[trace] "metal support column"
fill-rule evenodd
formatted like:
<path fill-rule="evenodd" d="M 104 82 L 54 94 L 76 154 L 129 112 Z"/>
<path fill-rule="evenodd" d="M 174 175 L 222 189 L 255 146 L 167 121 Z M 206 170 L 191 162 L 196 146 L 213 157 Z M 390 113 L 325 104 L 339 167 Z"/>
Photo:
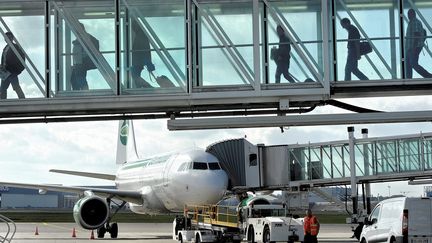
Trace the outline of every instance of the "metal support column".
<path fill-rule="evenodd" d="M 364 168 L 365 172 L 364 174 L 365 176 L 369 176 L 370 174 L 370 169 L 369 171 L 370 166 L 369 155 L 368 150 L 369 152 L 368 147 L 369 145 L 365 143 L 366 144 L 363 144 L 364 164 Z M 364 205 L 364 209 L 365 208 L 368 215 L 371 213 L 371 190 L 370 183 L 366 182 L 364 185 L 365 187 L 366 205 Z M 364 139 L 368 138 L 368 129 L 365 128 L 361 130 L 362 134 L 362 138 Z"/>
<path fill-rule="evenodd" d="M 253 0 L 253 25 L 251 26 L 254 26 L 253 31 L 253 50 L 254 64 L 253 62 L 254 68 L 254 82 L 255 86 L 254 88 L 256 92 L 260 92 L 261 88 L 261 68 L 260 64 L 261 64 L 260 42 L 260 29 L 258 28 L 260 20 L 259 11 L 259 0 Z"/>
<path fill-rule="evenodd" d="M 354 131 L 354 127 L 348 127 L 349 141 L 350 168 L 351 186 L 351 197 L 353 205 L 353 213 L 352 218 L 356 218 L 358 211 L 357 190 L 356 168 L 355 161 L 355 149 L 354 145 L 355 143 Z"/>
<path fill-rule="evenodd" d="M 51 60 L 50 50 L 51 42 L 51 37 L 50 33 L 51 20 L 50 7 L 50 3 L 49 1 L 45 1 L 45 24 L 44 28 L 45 32 L 45 96 L 46 98 L 50 98 L 50 94 L 51 86 L 50 88 L 51 80 L 50 76 L 51 64 L 50 66 Z"/>
<path fill-rule="evenodd" d="M 120 67 L 121 63 L 120 58 L 121 51 L 120 42 L 121 35 L 120 24 L 120 0 L 114 0 L 115 8 L 115 83 L 117 87 L 116 90 L 116 95 L 120 95 L 121 91 L 120 86 L 121 88 L 120 82 L 121 84 L 121 72 Z"/>

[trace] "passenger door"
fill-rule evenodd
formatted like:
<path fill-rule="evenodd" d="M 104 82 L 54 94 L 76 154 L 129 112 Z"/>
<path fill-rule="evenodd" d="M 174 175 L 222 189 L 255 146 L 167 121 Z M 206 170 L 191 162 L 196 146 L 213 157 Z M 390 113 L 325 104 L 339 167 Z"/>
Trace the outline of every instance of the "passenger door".
<path fill-rule="evenodd" d="M 369 218 L 368 217 L 369 222 L 375 222 L 372 224 L 366 225 L 363 230 L 363 235 L 367 240 L 367 242 L 372 242 L 370 243 L 377 242 L 378 242 L 378 238 L 380 233 L 379 231 L 378 224 L 379 223 L 378 221 L 381 209 L 381 205 L 380 204 L 376 206 L 372 212 Z"/>

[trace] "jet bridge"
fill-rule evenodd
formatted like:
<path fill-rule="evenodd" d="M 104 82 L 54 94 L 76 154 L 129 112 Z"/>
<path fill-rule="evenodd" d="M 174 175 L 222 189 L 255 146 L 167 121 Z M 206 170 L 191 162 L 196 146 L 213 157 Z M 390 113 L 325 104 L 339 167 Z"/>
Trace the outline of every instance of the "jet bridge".
<path fill-rule="evenodd" d="M 265 146 L 264 144 L 253 145 L 244 138 L 228 140 L 216 143 L 207 147 L 206 151 L 216 156 L 219 160 L 223 169 L 227 171 L 230 181 L 230 189 L 252 191 L 275 190 L 301 191 L 326 186 L 351 185 L 351 198 L 353 203 L 352 218 L 354 223 L 358 218 L 358 201 L 357 188 L 358 184 L 362 184 L 364 190 L 363 194 L 364 200 L 364 212 L 369 214 L 371 210 L 370 200 L 371 192 L 369 183 L 382 182 L 425 179 L 432 178 L 432 133 L 424 133 L 400 136 L 368 138 L 366 129 L 362 130 L 363 138 L 354 138 L 354 127 L 348 127 L 349 140 L 334 141 L 319 143 Z"/>
<path fill-rule="evenodd" d="M 207 147 L 207 151 L 216 156 L 221 162 L 222 166 L 228 173 L 233 187 L 244 187 L 252 189 L 279 189 L 288 188 L 296 190 L 307 187 L 314 187 L 350 184 L 353 176 L 356 184 L 371 182 L 379 182 L 423 179 L 432 177 L 432 132 L 408 135 L 387 137 L 363 138 L 351 138 L 354 147 L 350 148 L 350 140 L 335 141 L 320 143 L 266 146 L 262 144 L 253 145 L 245 139 L 234 139 L 213 144 Z M 351 165 L 351 156 L 354 160 L 354 166 Z"/>
<path fill-rule="evenodd" d="M 427 32 L 426 39 L 431 39 L 432 27 L 432 3 L 428 0 L 302 0 L 294 1 L 272 0 L 238 0 L 232 1 L 188 0 L 3 0 L 0 12 L 0 34 L 3 38 L 8 30 L 14 33 L 16 42 L 26 54 L 19 60 L 26 68 L 19 78 L 27 99 L 18 100 L 11 89 L 7 100 L 0 102 L 0 123 L 110 119 L 121 119 L 123 114 L 132 114 L 136 118 L 172 118 L 174 122 L 186 117 L 215 117 L 271 114 L 283 118 L 285 114 L 308 112 L 332 99 L 408 95 L 430 95 L 432 79 L 415 73 L 411 78 L 406 73 L 407 64 L 405 54 L 406 44 L 410 37 L 406 37 L 407 9 L 413 9 Z M 347 56 L 347 33 L 340 25 L 341 18 L 349 18 L 361 33 L 361 41 L 368 41 L 374 51 L 361 57 L 358 66 L 370 80 L 345 80 L 344 73 Z M 88 90 L 77 90 L 71 86 L 76 54 L 73 47 L 79 44 L 96 68 L 87 71 Z M 291 45 L 289 72 L 296 82 L 276 79 L 277 64 L 271 57 L 271 50 L 280 46 Z M 157 80 L 145 68 L 138 79 L 133 59 L 144 53 L 150 53 Z M 431 62 L 432 52 L 425 46 L 419 62 L 427 70 L 432 70 Z M 415 114 L 415 118 L 402 113 L 398 120 L 418 121 L 421 114 Z M 286 43 L 281 43 L 276 29 L 280 25 L 286 36 Z M 148 45 L 137 47 L 135 41 L 148 39 Z M 92 42 L 87 33 L 99 39 L 99 48 Z M 0 46 L 11 43 L 0 38 Z M 148 81 L 146 86 L 141 79 Z"/>

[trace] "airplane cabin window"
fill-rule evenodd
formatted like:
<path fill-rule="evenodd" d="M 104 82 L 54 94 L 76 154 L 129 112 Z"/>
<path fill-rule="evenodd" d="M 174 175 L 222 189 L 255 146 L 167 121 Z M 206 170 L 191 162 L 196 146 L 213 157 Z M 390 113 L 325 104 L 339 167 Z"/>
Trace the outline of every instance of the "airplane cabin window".
<path fill-rule="evenodd" d="M 206 170 L 208 169 L 207 164 L 208 163 L 198 162 L 194 162 L 193 165 L 193 169 L 198 170 Z"/>
<path fill-rule="evenodd" d="M 209 169 L 212 170 L 220 170 L 220 167 L 218 163 L 209 163 L 208 166 L 209 164 Z"/>

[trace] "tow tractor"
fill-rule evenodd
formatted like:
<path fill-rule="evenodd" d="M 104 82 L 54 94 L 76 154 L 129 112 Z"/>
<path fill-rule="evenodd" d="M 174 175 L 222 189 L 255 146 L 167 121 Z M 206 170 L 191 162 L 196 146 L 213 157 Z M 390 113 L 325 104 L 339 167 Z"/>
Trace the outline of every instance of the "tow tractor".
<path fill-rule="evenodd" d="M 238 206 L 211 205 L 203 206 L 185 206 L 184 215 L 176 218 L 173 223 L 173 239 L 182 242 L 240 242 L 243 240 L 250 242 L 303 242 L 304 233 L 302 221 L 289 215 L 288 211 L 284 204 L 271 204 L 268 200 L 258 197 L 254 197 L 243 200 Z"/>

